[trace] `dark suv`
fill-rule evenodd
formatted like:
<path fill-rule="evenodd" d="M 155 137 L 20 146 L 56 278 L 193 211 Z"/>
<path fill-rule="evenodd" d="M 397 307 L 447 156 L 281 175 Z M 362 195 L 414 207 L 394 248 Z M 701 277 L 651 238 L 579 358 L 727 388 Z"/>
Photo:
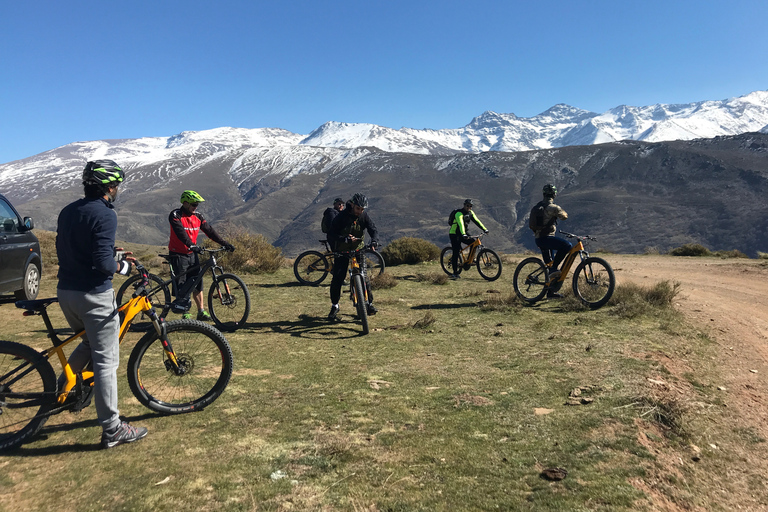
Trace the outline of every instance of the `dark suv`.
<path fill-rule="evenodd" d="M 34 299 L 38 294 L 42 270 L 42 262 L 38 238 L 31 232 L 34 227 L 33 219 L 29 217 L 22 218 L 6 198 L 0 193 L 0 296 L 14 294 L 16 299 Z"/>

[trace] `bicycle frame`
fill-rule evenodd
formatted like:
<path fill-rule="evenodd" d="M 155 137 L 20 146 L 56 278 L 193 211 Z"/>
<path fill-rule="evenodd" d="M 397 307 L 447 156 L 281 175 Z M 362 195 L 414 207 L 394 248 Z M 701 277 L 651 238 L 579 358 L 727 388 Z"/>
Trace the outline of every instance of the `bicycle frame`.
<path fill-rule="evenodd" d="M 119 340 L 121 344 L 134 318 L 142 313 L 147 313 L 151 320 L 159 336 L 166 354 L 173 366 L 175 371 L 179 370 L 178 362 L 166 334 L 164 321 L 157 316 L 152 304 L 146 295 L 144 287 L 147 283 L 147 274 L 144 268 L 137 265 L 138 270 L 144 275 L 144 282 L 138 287 L 131 300 L 116 310 L 116 314 L 124 313 L 124 317 L 120 327 Z M 51 298 L 47 303 L 43 302 L 39 308 L 33 310 L 29 309 L 23 312 L 23 316 L 31 316 L 38 315 L 42 317 L 53 346 L 42 353 L 42 358 L 46 360 L 51 359 L 54 355 L 58 356 L 66 381 L 58 395 L 56 401 L 59 405 L 63 405 L 68 395 L 78 383 L 77 375 L 73 372 L 63 349 L 73 341 L 82 338 L 85 334 L 84 330 L 74 334 L 63 340 L 56 333 L 46 309 L 49 304 L 59 301 Z M 90 386 L 93 385 L 94 372 L 85 370 L 80 373 L 83 382 L 90 380 Z M 8 382 L 9 385 L 26 375 L 34 367 L 30 366 L 26 371 L 22 371 L 13 381 Z M 0 378 L 3 381 L 14 373 L 19 372 L 26 365 L 23 365 Z"/>
<path fill-rule="evenodd" d="M 555 280 L 552 284 L 559 282 L 564 282 L 573 266 L 578 255 L 579 259 L 579 262 L 583 261 L 590 256 L 582 242 L 583 238 L 569 233 L 561 232 L 565 235 L 576 238 L 577 242 L 573 246 L 565 257 L 561 266 L 561 273 L 558 279 Z M 548 268 L 552 267 L 553 260 L 549 260 L 551 261 L 545 264 Z"/>
<path fill-rule="evenodd" d="M 189 275 L 197 269 L 199 269 L 192 279 L 187 279 L 181 287 L 178 286 L 178 276 L 174 273 L 172 264 L 170 267 L 171 280 L 163 282 L 166 286 L 170 284 L 173 285 L 173 290 L 176 290 L 176 298 L 185 298 L 189 296 L 196 285 L 201 281 L 209 269 L 212 278 L 215 282 L 218 270 L 219 275 L 225 274 L 222 266 L 218 265 L 214 252 L 221 252 L 221 249 L 217 250 L 205 249 L 205 251 L 210 253 L 209 259 L 199 266 L 188 269 L 184 275 Z"/>
<path fill-rule="evenodd" d="M 468 265 L 472 265 L 474 261 L 476 255 L 479 249 L 482 245 L 481 237 L 485 234 L 483 233 L 476 237 L 474 241 L 461 250 L 461 256 L 463 260 L 463 264 Z"/>
<path fill-rule="evenodd" d="M 350 296 L 355 305 L 358 303 L 360 298 L 356 297 L 356 295 L 351 277 L 358 274 L 363 276 L 364 285 L 367 280 L 367 275 L 365 265 L 365 260 L 363 257 L 362 265 L 358 260 L 359 254 L 363 252 L 363 250 L 349 251 L 350 259 L 350 265 L 349 269 L 350 281 Z M 368 293 L 367 286 L 363 286 L 363 302 L 368 303 Z"/>

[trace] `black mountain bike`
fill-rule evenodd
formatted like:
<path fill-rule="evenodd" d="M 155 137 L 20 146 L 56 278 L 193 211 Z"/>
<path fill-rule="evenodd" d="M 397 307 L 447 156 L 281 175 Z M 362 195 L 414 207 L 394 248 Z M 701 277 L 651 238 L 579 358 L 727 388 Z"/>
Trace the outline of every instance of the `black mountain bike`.
<path fill-rule="evenodd" d="M 329 274 L 332 270 L 334 258 L 334 254 L 330 249 L 327 240 L 319 240 L 321 244 L 325 244 L 325 253 L 314 250 L 309 250 L 302 253 L 297 257 L 294 263 L 294 273 L 300 284 L 316 286 L 320 284 Z M 366 261 L 366 267 L 374 277 L 384 272 L 385 268 L 385 264 L 381 254 L 367 246 L 364 250 Z"/>
<path fill-rule="evenodd" d="M 212 281 L 207 298 L 208 309 L 214 323 L 221 331 L 233 331 L 244 325 L 248 317 L 250 309 L 250 296 L 248 288 L 241 278 L 234 274 L 224 273 L 224 269 L 217 262 L 215 254 L 227 249 L 203 249 L 203 253 L 209 253 L 209 259 L 200 266 L 191 268 L 185 273 L 188 277 L 183 285 L 178 286 L 178 277 L 174 273 L 171 265 L 171 279 L 165 281 L 156 275 L 149 274 L 150 288 L 147 296 L 158 305 L 162 319 L 170 312 L 183 314 L 192 307 L 191 294 L 197 284 L 210 269 Z M 134 276 L 124 282 L 117 292 L 116 298 L 117 304 L 122 304 L 124 299 L 130 297 L 130 291 L 142 277 Z M 142 331 L 151 327 L 146 316 L 142 316 L 142 321 L 134 324 L 133 330 Z M 176 256 L 160 254 L 168 263 Z M 177 290 L 176 299 L 172 301 L 171 290 Z"/>

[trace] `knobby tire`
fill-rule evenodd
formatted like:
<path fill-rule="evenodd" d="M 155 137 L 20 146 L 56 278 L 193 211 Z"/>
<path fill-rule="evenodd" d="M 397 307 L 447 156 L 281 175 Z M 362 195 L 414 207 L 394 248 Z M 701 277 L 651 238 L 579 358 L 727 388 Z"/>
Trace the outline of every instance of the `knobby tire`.
<path fill-rule="evenodd" d="M 327 257 L 318 251 L 311 250 L 301 253 L 296 259 L 294 263 L 294 275 L 301 284 L 315 286 L 319 285 L 327 276 L 330 270 L 330 265 Z"/>
<path fill-rule="evenodd" d="M 502 270 L 502 263 L 497 253 L 490 249 L 481 249 L 478 255 L 476 264 L 479 274 L 485 279 L 489 281 L 494 281 L 500 277 Z"/>
<path fill-rule="evenodd" d="M 362 325 L 362 334 L 369 334 L 369 321 L 367 311 L 367 302 L 365 299 L 365 286 L 363 280 L 362 275 L 356 274 L 352 276 L 353 292 L 355 296 L 355 303 L 357 315 Z"/>
<path fill-rule="evenodd" d="M 607 303 L 611 297 L 614 291 L 616 282 L 614 273 L 611 267 L 603 258 L 589 257 L 580 263 L 574 274 L 572 284 L 574 295 L 581 300 L 581 302 L 592 309 L 598 309 Z"/>
<path fill-rule="evenodd" d="M 51 365 L 40 353 L 28 346 L 8 341 L 0 341 L 0 376 L 4 376 L 13 370 L 23 365 L 28 366 L 24 370 L 0 382 L 0 444 L 0 452 L 12 450 L 30 439 L 42 428 L 48 417 L 48 413 L 55 404 L 57 385 L 56 375 Z M 14 398 L 8 393 L 35 393 L 38 398 Z M 27 373 L 14 382 L 14 378 L 27 371 Z"/>
<path fill-rule="evenodd" d="M 251 303 L 248 287 L 241 278 L 233 274 L 222 274 L 216 277 L 209 290 L 208 297 L 208 303 L 209 311 L 213 321 L 220 330 L 229 332 L 234 331 L 244 325 L 249 315 Z"/>
<path fill-rule="evenodd" d="M 545 284 L 547 280 L 548 274 L 545 264 L 541 259 L 534 257 L 529 257 L 520 262 L 516 268 L 513 279 L 513 284 L 516 295 L 522 300 L 529 303 L 534 303 L 542 299 L 547 291 Z"/>
<path fill-rule="evenodd" d="M 460 253 L 457 261 L 458 267 L 457 269 L 453 269 L 451 261 L 453 250 L 451 246 L 448 246 L 443 248 L 441 252 L 440 259 L 441 266 L 444 272 L 449 275 L 458 274 L 462 273 L 463 267 L 463 258 Z"/>
<path fill-rule="evenodd" d="M 166 323 L 168 338 L 181 368 L 181 374 L 177 373 L 170 363 L 157 333 L 149 332 L 137 343 L 130 356 L 128 364 L 128 380 L 131 391 L 142 404 L 152 410 L 164 414 L 177 414 L 201 410 L 217 399 L 228 385 L 233 369 L 233 356 L 230 346 L 220 331 L 208 324 L 194 320 L 174 320 Z"/>

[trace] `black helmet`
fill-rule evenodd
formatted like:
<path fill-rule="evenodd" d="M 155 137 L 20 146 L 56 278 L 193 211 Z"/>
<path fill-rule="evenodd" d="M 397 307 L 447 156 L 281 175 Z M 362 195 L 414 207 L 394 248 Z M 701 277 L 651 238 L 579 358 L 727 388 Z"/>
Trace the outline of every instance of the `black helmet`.
<path fill-rule="evenodd" d="M 352 204 L 362 208 L 368 208 L 368 201 L 365 195 L 364 195 L 360 193 L 357 193 L 352 196 L 351 200 Z"/>
<path fill-rule="evenodd" d="M 543 187 L 543 195 L 546 197 L 555 197 L 557 193 L 557 189 L 554 185 L 550 184 L 548 184 Z"/>
<path fill-rule="evenodd" d="M 473 203 L 472 199 L 468 198 L 464 200 L 464 205 L 473 206 L 474 206 Z"/>
<path fill-rule="evenodd" d="M 343 199 L 339 197 L 340 198 L 336 198 L 333 203 L 335 205 L 340 204 L 344 204 L 344 203 Z"/>
<path fill-rule="evenodd" d="M 83 185 L 97 185 L 110 186 L 120 184 L 124 179 L 124 172 L 113 160 L 95 160 L 97 161 L 88 161 L 83 171 Z"/>

